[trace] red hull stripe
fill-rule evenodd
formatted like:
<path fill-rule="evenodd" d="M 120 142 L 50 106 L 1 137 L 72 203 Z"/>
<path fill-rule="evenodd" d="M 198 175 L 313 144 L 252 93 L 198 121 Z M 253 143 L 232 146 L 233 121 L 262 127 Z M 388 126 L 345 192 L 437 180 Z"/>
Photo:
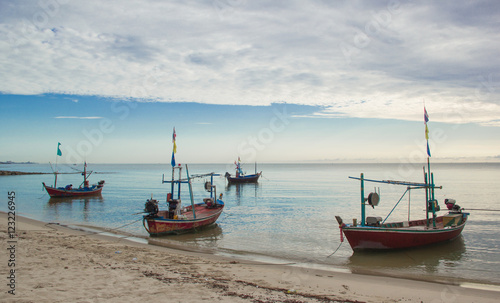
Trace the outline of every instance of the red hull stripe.
<path fill-rule="evenodd" d="M 384 228 L 365 228 L 353 227 L 355 228 L 344 227 L 343 231 L 353 250 L 366 249 L 397 249 L 423 246 L 446 241 L 451 240 L 459 236 L 466 224 L 463 224 L 455 228 L 443 229 L 412 230 L 408 229 L 400 229 L 400 230 Z"/>
<path fill-rule="evenodd" d="M 212 224 L 216 221 L 222 212 L 223 208 L 214 209 L 214 212 L 208 213 L 204 217 L 193 220 L 179 220 L 159 218 L 146 218 L 144 219 L 147 223 L 148 228 L 147 229 L 150 235 L 157 235 L 173 233 L 177 233 L 194 229 Z"/>
<path fill-rule="evenodd" d="M 50 197 L 65 197 L 80 196 L 84 196 L 95 195 L 100 194 L 103 188 L 103 187 L 98 188 L 94 190 L 77 190 L 79 189 L 71 190 L 57 189 L 52 187 L 44 186 L 47 191 Z"/>

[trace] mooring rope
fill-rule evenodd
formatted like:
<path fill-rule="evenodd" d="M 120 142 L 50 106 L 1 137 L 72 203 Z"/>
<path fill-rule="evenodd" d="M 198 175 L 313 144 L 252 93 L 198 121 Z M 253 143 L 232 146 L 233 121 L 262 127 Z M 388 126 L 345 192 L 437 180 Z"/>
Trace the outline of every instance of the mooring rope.
<path fill-rule="evenodd" d="M 336 253 L 343 243 L 342 241 L 337 248 L 333 253 L 326 257 L 328 258 L 332 256 L 332 255 Z"/>
<path fill-rule="evenodd" d="M 127 226 L 135 223 L 144 219 L 142 218 L 139 219 L 134 221 L 118 227 L 101 231 L 95 232 L 87 232 L 90 234 L 97 234 L 114 231 L 115 230 L 120 229 Z M 44 225 L 48 227 L 55 229 L 49 226 L 50 225 L 57 225 L 64 226 L 69 228 L 68 226 L 62 225 L 59 223 L 54 222 L 50 222 Z M 126 236 L 124 237 L 128 237 L 130 236 Z"/>
<path fill-rule="evenodd" d="M 116 228 L 105 230 L 107 231 L 111 231 L 119 229 L 135 223 L 139 221 L 141 221 L 144 219 L 142 218 L 139 219 L 134 221 L 126 224 L 122 226 Z M 104 230 L 103 232 L 105 232 Z"/>
<path fill-rule="evenodd" d="M 464 210 L 468 210 L 481 211 L 487 211 L 500 212 L 500 210 L 492 209 L 480 209 L 468 208 L 464 208 Z"/>

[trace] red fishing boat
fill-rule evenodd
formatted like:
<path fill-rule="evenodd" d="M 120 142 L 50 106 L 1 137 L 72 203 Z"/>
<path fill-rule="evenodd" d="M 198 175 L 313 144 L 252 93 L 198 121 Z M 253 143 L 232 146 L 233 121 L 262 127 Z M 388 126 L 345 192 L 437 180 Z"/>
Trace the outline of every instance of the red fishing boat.
<path fill-rule="evenodd" d="M 354 177 L 349 178 L 360 180 L 361 184 L 361 221 L 359 225 L 355 218 L 352 224 L 346 224 L 338 215 L 336 218 L 341 230 L 341 240 L 343 241 L 342 233 L 344 234 L 353 250 L 374 249 L 374 250 L 401 249 L 428 245 L 452 240 L 458 237 L 464 228 L 469 214 L 464 212 L 452 199 L 444 199 L 448 212 L 441 216 L 436 215 L 441 209 L 435 197 L 435 190 L 443 187 L 434 185 L 434 178 L 430 168 L 430 151 L 428 141 L 428 131 L 427 124 L 429 118 L 424 106 L 425 131 L 427 142 L 427 173 L 424 168 L 424 183 L 400 181 L 365 179 L 362 173 L 360 178 Z M 374 208 L 379 204 L 379 194 L 375 192 L 370 193 L 366 199 L 364 196 L 364 182 L 373 182 L 397 185 L 407 186 L 406 191 L 384 220 L 380 217 L 365 217 L 365 206 L 368 205 Z M 386 221 L 403 197 L 413 189 L 425 189 L 425 200 L 426 219 L 411 220 L 408 212 L 408 221 L 403 221 L 386 223 Z"/>
<path fill-rule="evenodd" d="M 190 176 L 186 165 L 187 178 L 182 180 L 181 175 L 182 166 L 177 166 L 172 168 L 172 181 L 167 181 L 163 180 L 162 183 L 171 183 L 171 192 L 167 194 L 166 200 L 168 208 L 164 210 L 159 210 L 158 201 L 152 198 L 147 200 L 144 211 L 148 214 L 143 217 L 143 224 L 147 232 L 152 236 L 171 234 L 177 234 L 185 232 L 194 231 L 200 228 L 214 223 L 223 211 L 224 205 L 221 193 L 219 199 L 215 199 L 216 195 L 216 187 L 213 183 L 213 176 L 219 175 L 212 173 L 202 175 Z M 194 204 L 191 180 L 194 178 L 211 176 L 211 181 L 205 183 L 205 189 L 210 192 L 210 197 L 203 199 L 203 202 Z M 189 193 L 191 204 L 185 207 L 181 206 L 181 184 L 186 182 L 189 186 Z M 179 169 L 179 178 L 174 181 L 174 170 Z M 177 186 L 177 198 L 174 191 Z"/>
<path fill-rule="evenodd" d="M 336 216 L 341 232 L 344 234 L 353 250 L 359 250 L 370 249 L 374 250 L 401 249 L 423 246 L 452 240 L 458 237 L 464 228 L 469 214 L 464 212 L 455 202 L 453 199 L 445 199 L 445 203 L 447 207 L 448 211 L 445 215 L 439 216 L 435 215 L 441 209 L 434 197 L 434 190 L 442 187 L 437 187 L 432 183 L 419 183 L 399 181 L 383 180 L 371 180 L 367 179 L 361 174 L 360 178 L 349 177 L 361 181 L 361 190 L 362 194 L 361 209 L 361 223 L 354 222 L 351 224 L 344 223 L 340 217 Z M 383 221 L 381 217 L 365 217 L 365 206 L 369 205 L 373 207 L 377 206 L 379 201 L 379 196 L 376 192 L 368 194 L 368 198 L 364 198 L 364 182 L 373 182 L 402 185 L 406 185 L 407 189 L 405 193 L 398 202 L 399 203 L 405 194 L 413 189 L 425 189 L 427 198 L 426 209 L 427 217 L 424 219 L 385 223 L 390 214 Z M 431 172 L 431 180 L 431 182 L 433 178 Z"/>
<path fill-rule="evenodd" d="M 159 209 L 158 201 L 152 198 L 147 200 L 144 211 L 148 214 L 143 216 L 143 225 L 147 232 L 153 236 L 171 234 L 177 234 L 185 232 L 194 231 L 205 226 L 213 224 L 218 218 L 222 212 L 225 204 L 222 200 L 222 193 L 217 200 L 216 186 L 213 183 L 213 177 L 220 174 L 211 173 L 191 176 L 190 177 L 187 164 L 186 167 L 186 178 L 182 179 L 182 165 L 176 166 L 175 158 L 176 148 L 176 134 L 174 127 L 173 136 L 173 147 L 171 164 L 172 168 L 172 178 L 167 182 L 163 175 L 162 184 L 167 183 L 171 183 L 171 189 L 166 198 L 167 207 L 164 211 Z M 205 182 L 205 190 L 211 193 L 207 199 L 205 197 L 201 203 L 194 203 L 192 184 L 192 178 L 198 178 L 207 177 L 210 176 L 210 181 Z M 188 184 L 189 191 L 190 205 L 183 207 L 181 201 L 181 184 Z M 178 178 L 175 180 L 175 171 L 178 170 Z M 174 192 L 177 187 L 177 193 Z"/>
<path fill-rule="evenodd" d="M 100 195 L 104 185 L 105 181 L 103 180 L 99 181 L 98 183 L 93 185 L 89 185 L 88 177 L 92 174 L 92 170 L 87 174 L 87 165 L 85 162 L 84 166 L 84 170 L 82 173 L 84 179 L 78 188 L 74 188 L 72 184 L 67 185 L 63 187 L 57 187 L 57 175 L 60 174 L 56 171 L 54 172 L 55 178 L 54 186 L 49 186 L 42 182 L 43 185 L 50 197 L 78 197 L 85 196 Z"/>
<path fill-rule="evenodd" d="M 255 166 L 255 174 L 246 175 L 243 171 L 242 172 L 240 159 L 238 156 L 238 162 L 235 161 L 236 169 L 235 175 L 234 177 L 228 172 L 226 172 L 225 176 L 229 184 L 250 183 L 257 183 L 260 176 L 261 176 L 262 172 L 257 173 L 257 170 Z"/>

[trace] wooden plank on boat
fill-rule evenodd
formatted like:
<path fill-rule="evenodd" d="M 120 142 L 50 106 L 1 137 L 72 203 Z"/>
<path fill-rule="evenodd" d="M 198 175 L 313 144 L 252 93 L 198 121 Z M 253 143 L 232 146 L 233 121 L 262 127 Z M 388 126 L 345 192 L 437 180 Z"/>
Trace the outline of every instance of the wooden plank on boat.
<path fill-rule="evenodd" d="M 443 224 L 445 227 L 448 226 L 455 226 L 459 224 L 462 216 L 462 214 L 449 214 L 443 216 Z"/>

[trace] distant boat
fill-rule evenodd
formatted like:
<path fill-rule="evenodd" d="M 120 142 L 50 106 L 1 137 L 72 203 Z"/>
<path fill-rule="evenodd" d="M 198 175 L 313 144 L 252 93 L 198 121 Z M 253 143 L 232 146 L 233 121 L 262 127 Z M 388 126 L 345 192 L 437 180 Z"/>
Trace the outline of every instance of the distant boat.
<path fill-rule="evenodd" d="M 224 205 L 221 194 L 219 199 L 215 199 L 216 195 L 216 187 L 213 183 L 213 176 L 219 175 L 212 173 L 193 176 L 189 176 L 188 168 L 186 164 L 187 179 L 181 179 L 181 173 L 182 167 L 178 166 L 172 167 L 172 181 L 167 181 L 163 180 L 162 183 L 171 183 L 171 192 L 167 194 L 166 200 L 168 208 L 164 210 L 159 210 L 158 201 L 152 198 L 147 200 L 144 211 L 148 214 L 143 217 L 143 223 L 144 227 L 149 234 L 154 236 L 172 234 L 176 234 L 193 231 L 203 227 L 214 223 L 223 211 Z M 211 181 L 205 183 L 205 189 L 210 192 L 210 197 L 204 198 L 203 202 L 195 204 L 193 198 L 192 186 L 191 181 L 194 178 L 211 176 Z M 190 206 L 182 207 L 181 203 L 180 192 L 182 183 L 187 183 L 189 186 Z M 174 179 L 175 169 L 179 169 L 179 179 Z M 175 190 L 177 186 L 177 197 L 175 197 Z"/>
<path fill-rule="evenodd" d="M 430 148 L 427 140 L 427 173 L 424 166 L 424 183 L 414 182 L 383 180 L 375 180 L 365 179 L 362 173 L 359 178 L 355 177 L 350 178 L 360 180 L 361 184 L 361 220 L 360 224 L 354 219 L 352 224 L 345 224 L 340 216 L 335 216 L 341 230 L 341 240 L 343 241 L 342 233 L 345 235 L 352 249 L 357 250 L 370 249 L 375 250 L 402 249 L 423 246 L 452 240 L 458 237 L 464 228 L 468 218 L 469 213 L 464 212 L 453 199 L 444 199 L 448 211 L 445 215 L 437 216 L 440 207 L 434 193 L 436 189 L 443 188 L 435 185 L 433 174 L 430 169 Z M 380 217 L 365 217 L 365 206 L 368 205 L 374 208 L 379 204 L 379 194 L 375 192 L 370 193 L 366 199 L 364 195 L 364 182 L 373 182 L 407 186 L 406 191 L 384 220 Z M 425 189 L 425 203 L 426 219 L 410 220 L 410 213 L 408 213 L 408 221 L 385 223 L 388 218 L 407 192 L 415 189 Z M 427 123 L 429 119 L 424 106 L 425 135 L 428 141 L 428 132 Z"/>
<path fill-rule="evenodd" d="M 229 172 L 226 172 L 225 176 L 229 184 L 246 183 L 257 183 L 260 176 L 261 176 L 262 172 L 257 173 L 255 168 L 255 174 L 252 174 L 248 175 L 244 174 L 241 168 L 241 162 L 239 156 L 238 158 L 238 162 L 235 161 L 236 169 L 235 167 L 236 171 L 234 178 Z"/>
<path fill-rule="evenodd" d="M 54 186 L 49 186 L 42 182 L 43 185 L 50 197 L 75 197 L 96 195 L 100 195 L 104 185 L 105 181 L 101 180 L 96 184 L 90 186 L 89 184 L 88 177 L 92 174 L 92 170 L 87 174 L 87 165 L 85 162 L 84 166 L 84 170 L 82 173 L 84 179 L 78 188 L 74 188 L 72 184 L 67 185 L 64 187 L 57 187 L 57 175 L 60 174 L 56 171 L 54 172 L 55 178 Z"/>

